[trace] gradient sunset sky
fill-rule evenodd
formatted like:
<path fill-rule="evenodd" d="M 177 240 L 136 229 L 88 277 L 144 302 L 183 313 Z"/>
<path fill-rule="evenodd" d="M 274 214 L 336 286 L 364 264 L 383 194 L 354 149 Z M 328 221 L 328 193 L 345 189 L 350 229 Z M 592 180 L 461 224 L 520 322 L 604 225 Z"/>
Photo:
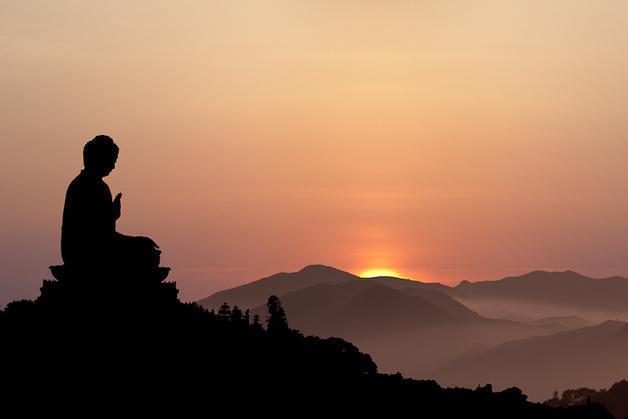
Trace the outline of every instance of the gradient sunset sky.
<path fill-rule="evenodd" d="M 123 213 L 118 229 L 126 234 L 148 234 L 162 246 L 164 264 L 171 267 L 184 299 L 198 299 L 220 289 L 318 262 L 357 273 L 370 269 L 392 269 L 404 277 L 455 284 L 461 280 L 493 279 L 538 269 L 573 270 L 595 276 L 628 275 L 628 2 L 620 0 L 484 1 L 329 1 L 56 1 L 0 0 L 0 128 L 2 219 L 0 226 L 0 306 L 15 298 L 35 297 L 50 264 L 60 263 L 59 236 L 65 188 L 82 167 L 81 146 L 98 133 L 111 135 L 122 149 L 117 169 L 107 180 L 113 193 L 123 192 Z"/>

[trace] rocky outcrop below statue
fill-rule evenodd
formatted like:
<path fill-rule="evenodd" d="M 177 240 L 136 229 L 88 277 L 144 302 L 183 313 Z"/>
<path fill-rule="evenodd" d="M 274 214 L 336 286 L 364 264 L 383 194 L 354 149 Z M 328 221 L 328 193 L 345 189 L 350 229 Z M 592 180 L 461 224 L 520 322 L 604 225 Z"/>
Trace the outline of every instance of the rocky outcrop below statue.
<path fill-rule="evenodd" d="M 178 289 L 175 282 L 164 282 L 170 272 L 170 268 L 163 267 L 135 272 L 114 271 L 110 272 L 104 271 L 94 272 L 59 265 L 49 267 L 55 280 L 44 280 L 40 290 L 41 294 L 37 301 L 44 305 L 49 305 L 58 309 L 88 304 L 86 308 L 103 306 L 109 303 L 124 304 L 129 309 L 138 306 L 139 301 L 144 305 L 153 306 L 160 309 L 177 304 Z M 110 279 L 117 278 L 116 282 Z"/>

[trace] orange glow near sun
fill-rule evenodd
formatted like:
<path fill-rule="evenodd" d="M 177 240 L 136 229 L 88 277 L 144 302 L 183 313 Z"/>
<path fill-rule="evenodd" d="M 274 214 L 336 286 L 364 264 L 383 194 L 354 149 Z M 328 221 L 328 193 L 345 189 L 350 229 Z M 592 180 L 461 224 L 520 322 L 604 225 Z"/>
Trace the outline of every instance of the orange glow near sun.
<path fill-rule="evenodd" d="M 375 269 L 370 269 L 363 271 L 358 275 L 363 278 L 368 278 L 384 276 L 391 277 L 401 277 L 399 273 L 391 269 L 385 268 L 373 268 Z"/>

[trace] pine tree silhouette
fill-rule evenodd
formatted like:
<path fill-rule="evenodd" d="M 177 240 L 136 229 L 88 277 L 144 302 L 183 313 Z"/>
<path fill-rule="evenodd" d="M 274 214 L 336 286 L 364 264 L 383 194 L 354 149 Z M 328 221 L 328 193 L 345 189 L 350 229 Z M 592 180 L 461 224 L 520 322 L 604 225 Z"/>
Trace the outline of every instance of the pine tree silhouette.
<path fill-rule="evenodd" d="M 231 309 L 228 303 L 224 302 L 219 309 L 218 314 L 218 318 L 222 320 L 230 320 L 231 318 Z"/>
<path fill-rule="evenodd" d="M 268 298 L 267 305 L 268 312 L 267 323 L 267 330 L 269 334 L 273 335 L 277 335 L 286 334 L 289 330 L 286 314 L 284 310 L 278 297 L 273 295 Z"/>
<path fill-rule="evenodd" d="M 231 321 L 236 324 L 240 324 L 243 320 L 243 315 L 241 309 L 236 305 L 235 305 L 232 310 L 231 315 Z"/>

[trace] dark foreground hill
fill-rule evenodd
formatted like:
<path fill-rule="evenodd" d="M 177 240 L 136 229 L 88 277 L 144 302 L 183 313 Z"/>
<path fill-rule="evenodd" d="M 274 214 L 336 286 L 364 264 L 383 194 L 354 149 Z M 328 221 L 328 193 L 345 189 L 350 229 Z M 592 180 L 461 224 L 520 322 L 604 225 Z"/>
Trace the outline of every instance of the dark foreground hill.
<path fill-rule="evenodd" d="M 322 409 L 361 414 L 374 409 L 390 413 L 403 410 L 419 417 L 600 418 L 609 418 L 608 413 L 599 405 L 557 408 L 531 403 L 516 388 L 494 393 L 489 386 L 474 390 L 441 388 L 436 382 L 405 379 L 399 375 L 379 374 L 371 358 L 344 340 L 307 337 L 288 327 L 278 298 L 269 298 L 266 327 L 239 310 L 225 305 L 216 314 L 194 304 L 183 304 L 177 300 L 174 284 L 139 284 L 131 276 L 99 281 L 83 278 L 79 281 L 46 282 L 38 300 L 13 302 L 0 314 L 3 384 L 9 384 L 4 406 L 21 399 L 30 401 L 20 406 L 25 411 L 44 406 L 49 411 L 87 405 L 86 416 L 109 409 L 120 415 L 130 411 L 130 404 L 145 412 L 171 408 L 196 410 L 196 415 L 215 412 L 218 407 L 228 407 L 233 414 L 244 409 L 279 416 L 294 416 Z"/>

